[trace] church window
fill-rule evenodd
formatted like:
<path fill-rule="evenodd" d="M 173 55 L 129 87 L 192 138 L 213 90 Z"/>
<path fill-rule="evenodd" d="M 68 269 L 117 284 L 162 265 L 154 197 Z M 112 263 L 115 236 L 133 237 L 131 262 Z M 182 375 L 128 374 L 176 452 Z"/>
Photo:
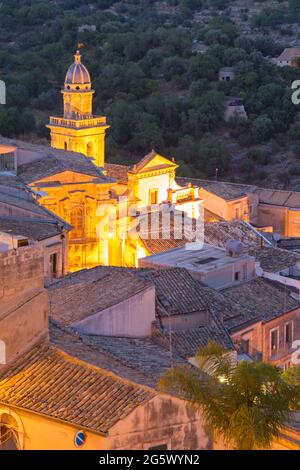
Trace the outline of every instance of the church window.
<path fill-rule="evenodd" d="M 82 238 L 84 231 L 84 215 L 83 210 L 84 209 L 77 207 L 72 210 L 71 214 L 71 218 L 70 222 L 73 228 L 73 230 L 71 230 L 71 238 L 75 239 Z"/>

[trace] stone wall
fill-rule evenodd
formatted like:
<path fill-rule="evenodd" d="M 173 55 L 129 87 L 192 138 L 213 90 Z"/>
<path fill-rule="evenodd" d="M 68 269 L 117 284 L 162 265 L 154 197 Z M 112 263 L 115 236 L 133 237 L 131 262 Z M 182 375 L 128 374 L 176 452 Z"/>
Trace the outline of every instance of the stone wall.
<path fill-rule="evenodd" d="M 26 247 L 0 254 L 0 341 L 5 352 L 0 359 L 0 369 L 15 360 L 22 354 L 33 347 L 35 343 L 43 337 L 47 337 L 48 333 L 48 314 L 49 310 L 48 295 L 44 288 L 44 250 L 39 247 Z"/>
<path fill-rule="evenodd" d="M 147 450 L 154 447 L 163 446 L 167 446 L 168 450 L 207 450 L 212 449 L 213 445 L 210 434 L 204 423 L 202 415 L 185 402 L 181 400 L 165 395 L 159 394 L 143 406 L 139 407 L 125 419 L 121 421 L 110 430 L 107 440 L 107 449 Z"/>

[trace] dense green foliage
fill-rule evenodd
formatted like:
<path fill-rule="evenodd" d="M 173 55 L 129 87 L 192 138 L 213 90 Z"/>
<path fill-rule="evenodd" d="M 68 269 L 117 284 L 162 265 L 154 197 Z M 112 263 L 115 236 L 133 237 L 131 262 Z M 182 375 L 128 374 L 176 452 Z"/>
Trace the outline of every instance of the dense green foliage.
<path fill-rule="evenodd" d="M 221 347 L 214 343 L 209 343 L 207 347 L 199 350 L 196 357 L 198 369 L 185 366 L 170 369 L 160 381 L 162 389 L 175 394 L 190 402 L 200 410 L 207 424 L 214 433 L 228 444 L 230 449 L 241 450 L 269 449 L 273 441 L 280 433 L 284 425 L 292 421 L 293 417 L 293 410 L 298 410 L 300 398 L 299 377 L 299 367 L 293 367 L 286 374 L 281 369 L 269 364 L 242 361 L 235 366 L 232 362 L 232 357 Z"/>
<path fill-rule="evenodd" d="M 8 105 L 0 108 L 0 133 L 9 136 L 33 132 L 41 137 L 49 135 L 45 125 L 50 114 L 61 114 L 62 107 L 60 91 L 67 68 L 78 41 L 85 43 L 84 61 L 91 73 L 95 90 L 95 113 L 107 115 L 112 128 L 108 139 L 108 156 L 119 161 L 136 159 L 154 147 L 162 153 L 171 154 L 181 161 L 184 173 L 214 176 L 216 167 L 223 176 L 229 167 L 230 153 L 222 143 L 220 137 L 226 128 L 243 145 L 261 144 L 275 138 L 280 144 L 287 139 L 300 146 L 300 120 L 297 107 L 290 102 L 290 84 L 298 75 L 297 70 L 275 67 L 264 57 L 277 55 L 283 49 L 259 31 L 250 39 L 240 35 L 229 14 L 230 0 L 167 0 L 168 8 L 163 7 L 156 0 L 89 0 L 59 0 L 55 1 L 27 0 L 3 0 L 0 4 L 0 78 L 6 81 L 8 90 Z M 242 97 L 249 117 L 248 122 L 235 120 L 226 126 L 223 120 L 224 95 Z M 234 66 L 237 79 L 226 83 L 218 81 L 218 71 L 223 66 Z M 194 21 L 194 14 L 207 6 L 215 9 L 209 22 L 204 25 Z M 289 10 L 283 14 L 298 16 L 299 0 L 290 0 Z M 205 54 L 195 53 L 194 48 L 201 41 L 209 47 Z M 77 32 L 81 25 L 96 25 L 97 31 Z M 259 25 L 261 21 L 255 17 L 252 22 Z M 262 12 L 263 17 L 268 18 L 268 12 Z M 280 19 L 285 15 L 275 12 Z"/>

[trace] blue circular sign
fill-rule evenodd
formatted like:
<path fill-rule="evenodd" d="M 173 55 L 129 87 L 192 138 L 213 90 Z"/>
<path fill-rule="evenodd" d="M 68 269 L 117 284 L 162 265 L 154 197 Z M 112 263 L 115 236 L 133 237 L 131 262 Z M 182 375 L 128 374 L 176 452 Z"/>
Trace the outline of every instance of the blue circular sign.
<path fill-rule="evenodd" d="M 75 435 L 75 443 L 76 447 L 82 447 L 85 443 L 87 438 L 86 434 L 82 431 L 78 431 Z"/>

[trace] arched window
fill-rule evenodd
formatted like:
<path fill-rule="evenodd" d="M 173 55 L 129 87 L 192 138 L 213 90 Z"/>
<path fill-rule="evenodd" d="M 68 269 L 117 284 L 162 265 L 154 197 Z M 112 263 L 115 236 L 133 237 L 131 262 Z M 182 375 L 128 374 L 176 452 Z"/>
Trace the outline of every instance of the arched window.
<path fill-rule="evenodd" d="M 5 413 L 0 416 L 0 450 L 20 450 L 20 445 L 18 431 L 18 426 L 16 420 L 10 415 Z"/>
<path fill-rule="evenodd" d="M 83 209 L 79 207 L 75 207 L 72 211 L 71 213 L 70 222 L 73 228 L 71 231 L 71 238 L 74 239 L 78 239 L 83 237 L 84 231 L 84 213 Z"/>

